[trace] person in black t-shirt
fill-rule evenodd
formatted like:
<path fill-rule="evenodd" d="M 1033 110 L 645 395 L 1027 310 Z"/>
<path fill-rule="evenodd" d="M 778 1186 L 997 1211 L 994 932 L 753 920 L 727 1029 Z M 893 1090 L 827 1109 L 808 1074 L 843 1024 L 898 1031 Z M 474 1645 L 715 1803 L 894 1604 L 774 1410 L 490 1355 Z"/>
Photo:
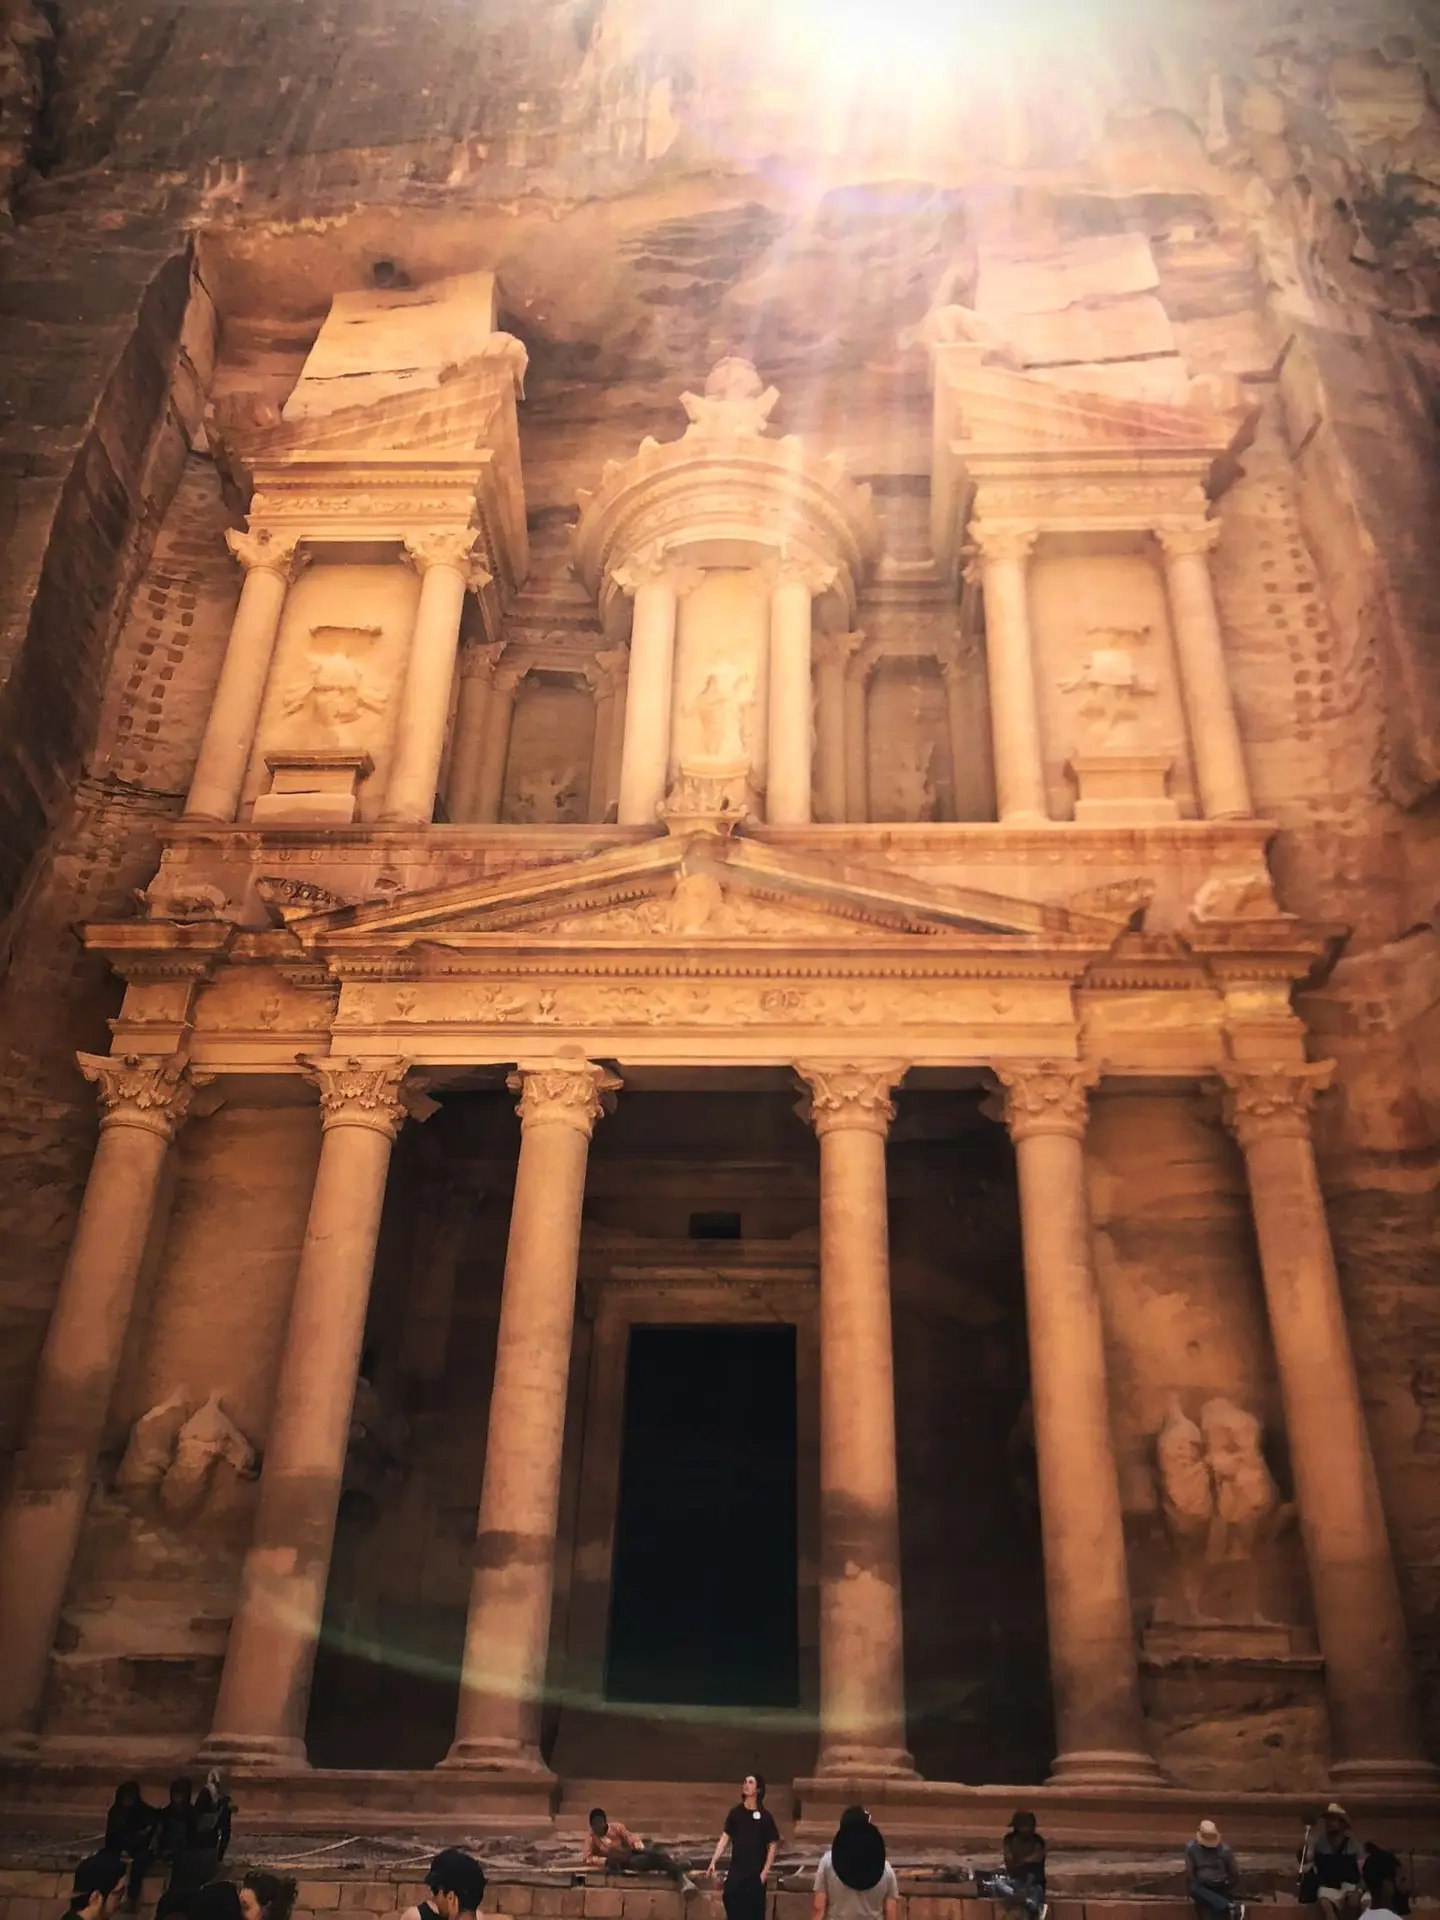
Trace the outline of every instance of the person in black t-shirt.
<path fill-rule="evenodd" d="M 716 1877 L 720 1860 L 728 1845 L 732 1857 L 722 1893 L 727 1920 L 764 1920 L 767 1886 L 778 1848 L 779 1836 L 777 1825 L 764 1805 L 765 1785 L 763 1776 L 753 1772 L 744 1778 L 741 1801 L 728 1813 L 708 1870 L 712 1878 Z"/>
<path fill-rule="evenodd" d="M 74 1872 L 71 1895 L 62 1920 L 111 1920 L 122 1900 L 126 1876 L 126 1861 L 117 1854 L 102 1852 L 80 1861 Z"/>

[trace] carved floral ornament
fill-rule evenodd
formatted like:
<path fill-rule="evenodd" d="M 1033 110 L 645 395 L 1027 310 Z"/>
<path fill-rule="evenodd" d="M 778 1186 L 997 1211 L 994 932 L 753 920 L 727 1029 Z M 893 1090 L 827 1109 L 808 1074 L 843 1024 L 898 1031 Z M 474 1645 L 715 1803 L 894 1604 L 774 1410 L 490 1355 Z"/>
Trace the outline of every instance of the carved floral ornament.
<path fill-rule="evenodd" d="M 258 570 L 274 572 L 285 582 L 289 583 L 308 561 L 309 554 L 300 550 L 300 536 L 290 533 L 278 534 L 264 528 L 247 531 L 232 529 L 226 531 L 225 540 L 231 554 L 243 566 L 247 573 Z"/>
<path fill-rule="evenodd" d="M 1330 1085 L 1337 1065 L 1334 1061 L 1261 1067 L 1222 1066 L 1219 1071 L 1225 1086 L 1224 1117 L 1243 1149 L 1272 1137 L 1310 1138 L 1310 1115 L 1318 1095 Z"/>
<path fill-rule="evenodd" d="M 821 1139 L 830 1131 L 849 1129 L 886 1135 L 896 1112 L 891 1096 L 908 1069 L 908 1063 L 897 1061 L 832 1064 L 801 1060 L 794 1067 L 806 1093 L 799 1109 Z"/>
<path fill-rule="evenodd" d="M 588 1140 L 596 1122 L 608 1109 L 607 1100 L 622 1087 L 622 1080 L 602 1066 L 584 1059 L 572 1063 L 553 1059 L 517 1062 L 516 1070 L 507 1077 L 507 1088 L 520 1096 L 516 1109 L 524 1131 L 534 1126 L 565 1125 L 582 1133 Z"/>
<path fill-rule="evenodd" d="M 1096 1063 L 1040 1059 L 1031 1061 L 991 1061 L 991 1070 L 1002 1085 L 1004 1121 L 1015 1143 L 1032 1135 L 1047 1133 L 1082 1139 L 1088 1119 L 1088 1095 L 1101 1076 Z"/>
<path fill-rule="evenodd" d="M 403 1086 L 410 1062 L 403 1059 L 320 1058 L 298 1055 L 307 1079 L 318 1088 L 324 1130 L 337 1126 L 362 1126 L 385 1134 L 393 1141 L 406 1117 L 425 1119 L 436 1105 L 416 1089 Z"/>
<path fill-rule="evenodd" d="M 153 1057 L 132 1054 L 103 1056 L 80 1052 L 75 1055 L 83 1076 L 95 1085 L 101 1109 L 101 1128 L 128 1126 L 155 1133 L 170 1141 L 186 1119 L 194 1093 L 214 1080 L 214 1075 L 193 1070 L 182 1053 Z"/>

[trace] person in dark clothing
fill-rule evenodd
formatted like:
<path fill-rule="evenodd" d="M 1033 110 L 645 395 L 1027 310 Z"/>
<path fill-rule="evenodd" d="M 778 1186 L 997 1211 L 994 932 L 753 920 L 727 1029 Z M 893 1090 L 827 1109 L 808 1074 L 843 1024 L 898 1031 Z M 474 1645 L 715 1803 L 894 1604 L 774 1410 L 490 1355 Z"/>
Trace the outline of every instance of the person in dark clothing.
<path fill-rule="evenodd" d="M 440 1920 L 474 1920 L 484 1896 L 486 1879 L 482 1864 L 471 1855 L 459 1849 L 445 1849 L 432 1863 L 428 1884 Z"/>
<path fill-rule="evenodd" d="M 122 1898 L 126 1874 L 126 1862 L 118 1854 L 102 1852 L 84 1858 L 76 1867 L 64 1920 L 111 1920 Z"/>
<path fill-rule="evenodd" d="M 730 1851 L 730 1865 L 722 1892 L 726 1920 L 764 1920 L 767 1885 L 778 1849 L 779 1835 L 776 1823 L 764 1805 L 765 1785 L 763 1776 L 753 1772 L 744 1778 L 741 1801 L 729 1811 L 708 1868 L 712 1879 L 718 1875 L 719 1862 L 727 1847 Z"/>
<path fill-rule="evenodd" d="M 1198 1920 L 1213 1920 L 1214 1915 L 1224 1915 L 1226 1920 L 1244 1920 L 1245 1909 L 1238 1897 L 1240 1881 L 1238 1864 L 1232 1850 L 1224 1842 L 1214 1821 L 1207 1819 L 1200 1821 L 1195 1837 L 1185 1847 L 1185 1865 L 1188 1893 Z"/>
<path fill-rule="evenodd" d="M 1361 1868 L 1363 1886 L 1369 1897 L 1369 1909 L 1374 1912 L 1388 1912 L 1402 1917 L 1409 1914 L 1411 1905 L 1409 1884 L 1403 1864 L 1398 1855 L 1367 1840 L 1364 1844 Z"/>
<path fill-rule="evenodd" d="M 1301 1849 L 1298 1897 L 1302 1904 L 1321 1904 L 1330 1920 L 1358 1920 L 1362 1905 L 1363 1885 L 1360 1860 L 1345 1809 L 1333 1802 L 1326 1809 L 1318 1826 L 1309 1826 Z"/>
<path fill-rule="evenodd" d="M 977 1876 L 977 1889 L 982 1895 L 1012 1905 L 1019 1905 L 1029 1920 L 1045 1920 L 1048 1908 L 1045 1898 L 1046 1842 L 1038 1831 L 1035 1813 L 1017 1809 L 1002 1839 L 1003 1872 Z"/>
<path fill-rule="evenodd" d="M 189 1844 L 193 1798 L 193 1782 L 187 1777 L 180 1777 L 171 1781 L 165 1806 L 159 1810 L 155 1830 L 155 1852 L 167 1865 L 172 1865 Z"/>
<path fill-rule="evenodd" d="M 244 1920 L 239 1889 L 229 1880 L 215 1880 L 197 1889 L 188 1896 L 185 1911 L 186 1920 Z"/>
<path fill-rule="evenodd" d="M 169 1883 L 157 1906 L 156 1920 L 171 1920 L 174 1915 L 188 1911 L 194 1895 L 216 1878 L 230 1841 L 232 1806 L 221 1786 L 218 1774 L 211 1770 L 199 1794 L 190 1800 L 191 1782 L 185 1778 L 172 1783 L 170 1805 L 162 1812 L 160 1829 L 166 1854 L 171 1861 Z"/>
<path fill-rule="evenodd" d="M 244 1920 L 289 1920 L 298 1891 L 296 1880 L 266 1871 L 252 1870 L 242 1879 L 239 1896 Z"/>
<path fill-rule="evenodd" d="M 130 1864 L 124 1903 L 131 1909 L 137 1907 L 142 1897 L 144 1876 L 155 1857 L 156 1831 L 161 1811 L 144 1802 L 138 1781 L 128 1780 L 118 1786 L 106 1820 L 104 1851 L 128 1860 Z"/>

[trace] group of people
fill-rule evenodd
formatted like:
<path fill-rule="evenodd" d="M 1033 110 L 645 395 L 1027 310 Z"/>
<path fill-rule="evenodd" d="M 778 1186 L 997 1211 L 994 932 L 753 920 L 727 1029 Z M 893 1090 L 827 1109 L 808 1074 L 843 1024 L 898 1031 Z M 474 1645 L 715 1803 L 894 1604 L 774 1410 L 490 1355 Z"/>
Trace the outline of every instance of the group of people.
<path fill-rule="evenodd" d="M 1401 1920 L 1410 1912 L 1410 1889 L 1400 1856 L 1368 1839 L 1358 1849 L 1345 1808 L 1332 1802 L 1317 1821 L 1309 1823 L 1299 1856 L 1298 1901 L 1321 1906 L 1328 1920 L 1356 1920 L 1364 1909 L 1376 1920 Z"/>

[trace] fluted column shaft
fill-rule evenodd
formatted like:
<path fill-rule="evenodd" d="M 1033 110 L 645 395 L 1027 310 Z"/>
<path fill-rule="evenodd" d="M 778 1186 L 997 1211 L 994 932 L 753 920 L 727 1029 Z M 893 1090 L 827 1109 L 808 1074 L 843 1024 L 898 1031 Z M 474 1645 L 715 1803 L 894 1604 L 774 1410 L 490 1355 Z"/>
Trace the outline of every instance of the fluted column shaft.
<path fill-rule="evenodd" d="M 1221 1069 L 1227 1087 L 1226 1114 L 1244 1153 L 1318 1635 L 1324 1663 L 1331 1736 L 1331 1775 L 1336 1784 L 1382 1792 L 1436 1785 L 1436 1773 L 1425 1757 L 1413 1686 L 1413 1664 L 1313 1150 L 1309 1115 L 1314 1098 L 1333 1074 L 1333 1064 Z"/>
<path fill-rule="evenodd" d="M 1117 1467 L 1111 1429 L 1104 1343 L 1083 1161 L 1083 1140 L 1094 1071 L 1072 1062 L 993 1062 L 1005 1092 L 1005 1119 L 1015 1146 L 1023 1239 L 1032 1400 L 1040 1499 L 1048 1631 L 1058 1750 L 1051 1777 L 1058 1785 L 1156 1785 L 1161 1778 L 1145 1744 Z"/>
<path fill-rule="evenodd" d="M 466 648 L 461 657 L 454 740 L 448 783 L 447 810 L 451 822 L 468 823 L 476 819 L 484 759 L 486 718 L 497 664 L 505 642 L 494 642 Z"/>
<path fill-rule="evenodd" d="M 98 1056 L 78 1054 L 81 1072 L 97 1086 L 102 1112 L 100 1134 L 73 1239 L 42 1350 L 28 1426 L 0 1523 L 0 1752 L 32 1749 L 47 1670 L 107 1419 L 165 1159 L 176 1131 L 186 1116 L 194 1086 L 210 1077 L 189 1074 L 182 1057 Z"/>
<path fill-rule="evenodd" d="M 817 792 L 820 820 L 829 823 L 843 823 L 847 817 L 846 744 L 846 665 L 859 637 L 847 632 L 818 635 L 813 643 L 816 690 L 817 740 Z"/>
<path fill-rule="evenodd" d="M 520 1095 L 521 1142 L 507 1251 L 456 1731 L 445 1765 L 544 1771 L 539 1745 L 540 1719 L 549 1638 L 562 1457 L 584 1185 L 590 1137 L 605 1096 L 619 1081 L 594 1063 L 520 1062 L 508 1085 Z"/>
<path fill-rule="evenodd" d="M 812 778 L 812 598 L 834 578 L 834 571 L 785 567 L 771 590 L 768 689 L 766 821 L 772 825 L 808 824 L 811 818 Z"/>
<path fill-rule="evenodd" d="M 202 1750 L 206 1758 L 260 1764 L 303 1764 L 310 1686 L 322 1619 L 380 1221 L 392 1146 L 407 1111 L 401 1084 L 407 1065 L 402 1059 L 313 1061 L 309 1072 L 319 1088 L 323 1123 L 321 1151 L 286 1333 L 252 1536 L 243 1566 L 239 1600 L 230 1631 L 213 1728 Z"/>
<path fill-rule="evenodd" d="M 868 685 L 872 663 L 863 651 L 858 651 L 846 662 L 844 696 L 845 756 L 845 793 L 846 819 L 862 824 L 870 819 L 869 773 Z"/>
<path fill-rule="evenodd" d="M 466 591 L 471 578 L 473 533 L 422 537 L 407 543 L 407 551 L 421 572 L 421 587 L 406 668 L 382 820 L 402 824 L 427 824 L 433 820 Z M 490 577 L 481 573 L 482 584 Z"/>
<path fill-rule="evenodd" d="M 1038 536 L 1034 529 L 981 526 L 972 528 L 984 601 L 987 660 L 999 819 L 1002 823 L 1043 821 L 1048 817 L 1028 594 L 1028 560 Z"/>
<path fill-rule="evenodd" d="M 245 566 L 245 576 L 187 800 L 184 817 L 226 822 L 236 819 L 296 555 L 296 542 L 232 530 L 225 537 L 232 553 Z"/>
<path fill-rule="evenodd" d="M 616 583 L 633 595 L 634 604 L 617 818 L 620 824 L 654 825 L 665 794 L 671 732 L 671 713 L 678 596 L 676 580 L 660 563 L 642 567 L 638 564 L 615 572 Z"/>
<path fill-rule="evenodd" d="M 820 1773 L 886 1777 L 914 1776 L 906 1735 L 885 1145 L 894 1110 L 890 1096 L 906 1069 L 900 1062 L 853 1064 L 797 1063 L 820 1146 L 820 1294 L 821 1472 Z"/>
<path fill-rule="evenodd" d="M 496 823 L 500 815 L 516 696 L 519 685 L 527 670 L 517 662 L 503 663 L 494 670 L 486 706 L 473 818 L 480 823 Z"/>
<path fill-rule="evenodd" d="M 1208 557 L 1220 531 L 1214 522 L 1202 522 L 1197 525 L 1163 528 L 1158 532 L 1167 584 L 1177 656 L 1202 807 L 1206 818 L 1248 817 L 1253 810 Z"/>

